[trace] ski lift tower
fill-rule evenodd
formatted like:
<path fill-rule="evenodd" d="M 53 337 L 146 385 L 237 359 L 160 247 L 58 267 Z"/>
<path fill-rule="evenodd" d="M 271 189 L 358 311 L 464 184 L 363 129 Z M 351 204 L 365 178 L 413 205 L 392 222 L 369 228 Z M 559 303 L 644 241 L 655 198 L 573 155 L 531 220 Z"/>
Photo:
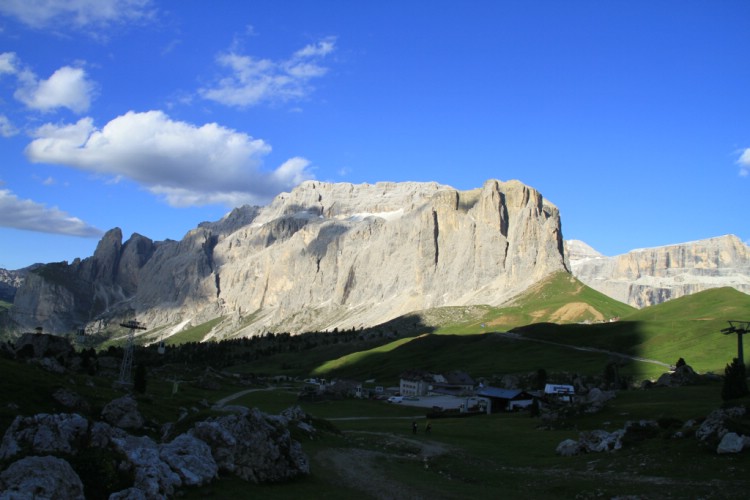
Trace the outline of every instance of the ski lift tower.
<path fill-rule="evenodd" d="M 132 364 L 133 360 L 134 342 L 135 330 L 146 330 L 145 326 L 137 321 L 133 320 L 125 322 L 119 324 L 121 326 L 129 329 L 128 337 L 120 370 L 120 374 L 117 383 L 118 385 L 126 387 L 132 385 L 131 378 Z"/>
<path fill-rule="evenodd" d="M 737 334 L 738 342 L 738 360 L 741 365 L 744 366 L 744 361 L 743 344 L 742 335 L 750 332 L 750 321 L 729 320 L 730 327 L 721 330 L 721 333 L 726 335 L 733 334 Z"/>

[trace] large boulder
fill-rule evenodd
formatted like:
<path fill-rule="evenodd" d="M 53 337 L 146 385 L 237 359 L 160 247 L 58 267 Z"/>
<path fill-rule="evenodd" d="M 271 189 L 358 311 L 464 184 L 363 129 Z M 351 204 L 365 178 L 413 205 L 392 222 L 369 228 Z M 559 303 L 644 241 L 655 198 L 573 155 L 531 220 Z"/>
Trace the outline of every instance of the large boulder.
<path fill-rule="evenodd" d="M 272 418 L 255 409 L 244 412 L 211 419 L 197 423 L 189 433 L 210 445 L 213 456 L 220 469 L 231 472 L 243 479 L 257 483 L 285 481 L 303 474 L 309 474 L 309 462 L 299 443 L 293 440 L 286 425 L 286 418 Z"/>
<path fill-rule="evenodd" d="M 105 422 L 96 422 L 92 423 L 89 435 L 89 446 L 93 448 L 108 448 L 112 442 L 113 438 L 118 438 L 123 439 L 128 435 L 125 431 L 119 428 L 111 426 Z"/>
<path fill-rule="evenodd" d="M 0 460 L 10 458 L 24 449 L 36 454 L 57 453 L 75 453 L 85 438 L 88 430 L 88 420 L 77 414 L 39 414 L 28 417 L 19 416 L 15 418 L 10 427 L 7 429 L 0 445 Z"/>
<path fill-rule="evenodd" d="M 717 448 L 717 454 L 738 453 L 742 451 L 744 447 L 744 441 L 743 437 L 733 432 L 727 432 L 722 438 Z"/>
<path fill-rule="evenodd" d="M 102 418 L 108 423 L 116 427 L 124 429 L 139 429 L 144 425 L 144 420 L 138 409 L 137 401 L 131 395 L 127 395 L 112 401 L 105 406 L 102 411 Z"/>
<path fill-rule="evenodd" d="M 87 413 L 91 407 L 86 400 L 76 393 L 66 388 L 60 387 L 52 395 L 54 400 L 69 410 Z"/>
<path fill-rule="evenodd" d="M 135 487 L 131 487 L 121 491 L 113 493 L 109 496 L 108 500 L 148 500 L 146 494 L 141 490 Z"/>
<path fill-rule="evenodd" d="M 29 456 L 13 463 L 0 474 L 0 499 L 28 500 L 62 499 L 85 500 L 82 482 L 71 466 L 65 460 L 51 456 Z"/>
<path fill-rule="evenodd" d="M 701 375 L 695 372 L 692 367 L 686 364 L 679 365 L 674 371 L 662 374 L 656 381 L 655 385 L 661 387 L 673 387 L 696 384 L 701 382 Z"/>
<path fill-rule="evenodd" d="M 598 430 L 583 432 L 579 434 L 579 445 L 582 450 L 588 452 L 607 452 L 619 450 L 622 446 L 622 438 L 626 431 L 622 429 L 610 433 L 603 430 Z"/>
<path fill-rule="evenodd" d="M 741 406 L 724 409 L 717 409 L 711 412 L 701 424 L 695 434 L 697 439 L 706 442 L 713 439 L 717 441 L 721 440 L 728 431 L 726 427 L 726 421 L 732 418 L 738 418 L 744 416 L 746 412 L 746 408 Z"/>
<path fill-rule="evenodd" d="M 127 458 L 129 464 L 134 471 L 134 487 L 144 492 L 147 498 L 161 498 L 174 494 L 175 488 L 181 486 L 182 481 L 179 475 L 171 469 L 169 465 L 161 459 L 158 445 L 148 437 L 135 437 L 127 434 L 125 437 L 113 437 L 112 442 L 117 450 L 123 453 Z"/>
<path fill-rule="evenodd" d="M 211 453 L 211 448 L 204 442 L 188 434 L 181 434 L 168 444 L 161 445 L 159 455 L 162 460 L 169 465 L 171 469 L 179 475 L 183 484 L 191 486 L 198 486 L 209 483 L 218 475 L 218 467 Z"/>
<path fill-rule="evenodd" d="M 558 444 L 556 451 L 557 454 L 563 456 L 571 456 L 579 454 L 581 451 L 581 447 L 578 441 L 571 439 L 567 439 Z"/>
<path fill-rule="evenodd" d="M 281 412 L 280 416 L 286 419 L 289 426 L 294 426 L 298 430 L 305 433 L 308 437 L 313 438 L 316 433 L 316 429 L 312 424 L 312 416 L 304 411 L 299 405 L 294 405 Z"/>

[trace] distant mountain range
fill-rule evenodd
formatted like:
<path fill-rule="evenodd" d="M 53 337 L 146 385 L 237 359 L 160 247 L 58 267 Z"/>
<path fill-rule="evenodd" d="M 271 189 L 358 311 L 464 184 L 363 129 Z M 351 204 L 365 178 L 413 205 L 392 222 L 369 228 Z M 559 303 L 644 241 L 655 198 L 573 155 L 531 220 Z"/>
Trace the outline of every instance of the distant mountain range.
<path fill-rule="evenodd" d="M 639 308 L 660 303 L 707 289 L 729 286 L 745 293 L 750 293 L 750 248 L 733 234 L 697 241 L 645 249 L 638 249 L 613 257 L 605 257 L 583 242 L 576 240 L 566 240 L 565 246 L 573 275 L 587 285 L 617 300 Z"/>
<path fill-rule="evenodd" d="M 519 182 L 490 180 L 477 190 L 461 191 L 435 183 L 332 184 L 308 180 L 289 193 L 282 193 L 268 207 L 239 207 L 218 222 L 202 223 L 179 241 L 154 241 L 135 233 L 125 242 L 118 228 L 106 232 L 93 256 L 70 263 L 50 263 L 19 272 L 0 273 L 13 304 L 8 315 L 18 331 L 41 326 L 50 332 L 101 331 L 123 320 L 137 318 L 158 336 L 211 321 L 209 337 L 248 336 L 268 331 L 297 333 L 303 331 L 359 328 L 380 324 L 411 312 L 445 306 L 502 305 L 550 275 L 567 270 L 593 288 L 621 301 L 640 307 L 716 286 L 731 286 L 750 293 L 750 249 L 733 235 L 606 258 L 580 241 L 563 242 L 558 209 L 542 197 L 539 192 Z"/>

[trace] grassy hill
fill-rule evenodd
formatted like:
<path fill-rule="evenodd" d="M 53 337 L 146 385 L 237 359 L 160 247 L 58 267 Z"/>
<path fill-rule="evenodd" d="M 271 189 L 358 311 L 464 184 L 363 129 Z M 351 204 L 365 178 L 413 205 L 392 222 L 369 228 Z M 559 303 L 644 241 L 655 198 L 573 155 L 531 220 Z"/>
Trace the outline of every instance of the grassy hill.
<path fill-rule="evenodd" d="M 737 337 L 722 335 L 719 330 L 726 327 L 728 319 L 750 318 L 750 296 L 730 288 L 714 289 L 640 310 L 618 303 L 576 282 L 557 275 L 518 299 L 512 307 L 476 309 L 482 315 L 437 328 L 434 334 L 413 336 L 363 351 L 354 352 L 320 363 L 312 372 L 319 375 L 394 379 L 400 371 L 412 368 L 440 371 L 462 369 L 476 376 L 487 377 L 539 369 L 595 374 L 601 373 L 605 365 L 615 359 L 622 364 L 624 372 L 636 379 L 654 378 L 665 371 L 665 367 L 655 363 L 618 357 L 611 353 L 672 364 L 682 357 L 698 371 L 722 373 L 725 366 L 736 354 Z M 596 311 L 607 318 L 621 315 L 619 321 L 584 324 L 573 322 L 559 324 L 550 321 L 571 303 L 580 304 L 578 311 Z M 514 339 L 492 331 L 499 325 L 515 325 L 517 321 L 524 325 L 512 330 L 519 336 Z M 523 324 L 530 318 L 539 318 L 541 322 Z"/>
<path fill-rule="evenodd" d="M 191 422 L 218 414 L 202 403 L 244 393 L 232 402 L 274 413 L 297 403 L 315 417 L 330 419 L 344 434 L 323 433 L 301 443 L 311 462 L 312 475 L 287 484 L 259 487 L 225 475 L 210 486 L 180 491 L 185 498 L 260 496 L 267 498 L 295 498 L 312 494 L 319 498 L 348 498 L 365 495 L 355 483 L 342 482 L 342 477 L 355 468 L 378 489 L 384 484 L 406 485 L 425 497 L 442 498 L 530 496 L 534 498 L 596 498 L 600 497 L 687 498 L 737 497 L 747 491 L 748 454 L 720 456 L 691 437 L 678 439 L 671 437 L 684 421 L 697 421 L 722 404 L 720 383 L 668 389 L 621 391 L 600 414 L 577 416 L 541 431 L 540 420 L 523 413 L 436 420 L 430 437 L 421 432 L 427 419 L 412 408 L 378 401 L 297 401 L 301 384 L 268 388 L 258 378 L 229 376 L 204 369 L 209 357 L 198 350 L 193 358 L 168 364 L 167 357 L 145 356 L 144 349 L 136 354 L 141 362 L 150 360 L 147 394 L 137 396 L 141 412 L 156 425 L 176 421 L 185 407 L 196 413 L 178 425 L 181 431 Z M 565 275 L 555 275 L 517 299 L 508 307 L 443 308 L 413 314 L 383 324 L 368 335 L 325 333 L 309 339 L 310 345 L 280 351 L 279 346 L 291 346 L 288 336 L 266 336 L 255 345 L 268 353 L 248 362 L 237 361 L 230 369 L 235 372 L 376 379 L 379 385 L 395 385 L 402 370 L 417 368 L 439 372 L 461 369 L 476 377 L 491 378 L 512 373 L 531 373 L 543 367 L 552 377 L 570 374 L 602 374 L 606 365 L 616 359 L 635 381 L 665 372 L 663 366 L 622 356 L 634 356 L 673 364 L 681 356 L 699 372 L 720 372 L 736 353 L 737 338 L 719 333 L 729 319 L 750 319 L 750 296 L 728 288 L 711 290 L 640 310 L 612 301 Z M 104 404 L 121 393 L 112 387 L 112 376 L 69 373 L 61 377 L 36 366 L 0 358 L 0 393 L 6 404 L 0 405 L 0 432 L 18 415 L 69 411 L 51 397 L 59 387 L 74 391 L 90 403 L 86 416 L 96 421 Z M 666 426 L 654 437 L 630 442 L 618 452 L 559 458 L 553 450 L 562 439 L 577 438 L 580 431 L 622 428 L 626 420 L 657 419 Z M 174 352 L 194 344 L 214 325 L 206 322 L 170 338 Z M 413 436 L 407 426 L 417 417 L 421 434 Z M 252 347 L 237 340 L 224 348 L 238 350 Z M 245 394 L 250 380 L 266 390 Z M 423 460 L 424 450 L 446 449 Z M 182 380 L 178 392 L 173 394 L 174 380 Z M 197 383 L 208 376 L 215 384 Z M 749 428 L 747 420 L 736 424 Z"/>
<path fill-rule="evenodd" d="M 461 321 L 441 323 L 437 333 L 476 333 L 482 331 L 506 331 L 516 327 L 540 322 L 561 323 L 589 323 L 606 321 L 614 317 L 622 317 L 637 310 L 633 307 L 615 300 L 587 286 L 568 273 L 560 272 L 552 275 L 536 284 L 514 299 L 511 304 L 500 307 L 486 307 L 474 318 Z"/>

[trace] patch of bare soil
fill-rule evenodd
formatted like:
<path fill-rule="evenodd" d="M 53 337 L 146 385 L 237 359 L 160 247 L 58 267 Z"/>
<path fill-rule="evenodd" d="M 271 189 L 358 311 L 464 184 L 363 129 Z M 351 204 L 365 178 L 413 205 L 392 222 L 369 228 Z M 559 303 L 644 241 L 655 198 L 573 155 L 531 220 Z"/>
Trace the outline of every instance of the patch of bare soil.
<path fill-rule="evenodd" d="M 369 443 L 368 448 L 373 448 L 372 443 L 377 441 L 379 450 L 359 448 L 347 448 L 325 449 L 315 455 L 314 460 L 330 470 L 334 470 L 343 485 L 361 492 L 368 497 L 380 500 L 393 499 L 420 499 L 424 498 L 437 499 L 441 498 L 438 492 L 426 493 L 415 489 L 410 485 L 387 476 L 379 465 L 382 461 L 395 460 L 410 460 L 427 463 L 431 458 L 447 453 L 449 449 L 446 445 L 437 442 L 411 439 L 387 433 L 367 432 L 348 432 L 355 445 L 358 440 Z"/>
<path fill-rule="evenodd" d="M 596 321 L 602 321 L 605 319 L 602 313 L 597 310 L 590 305 L 583 302 L 573 302 L 564 305 L 552 313 L 550 320 L 554 322 L 568 322 L 579 321 L 583 319 L 590 319 Z"/>

